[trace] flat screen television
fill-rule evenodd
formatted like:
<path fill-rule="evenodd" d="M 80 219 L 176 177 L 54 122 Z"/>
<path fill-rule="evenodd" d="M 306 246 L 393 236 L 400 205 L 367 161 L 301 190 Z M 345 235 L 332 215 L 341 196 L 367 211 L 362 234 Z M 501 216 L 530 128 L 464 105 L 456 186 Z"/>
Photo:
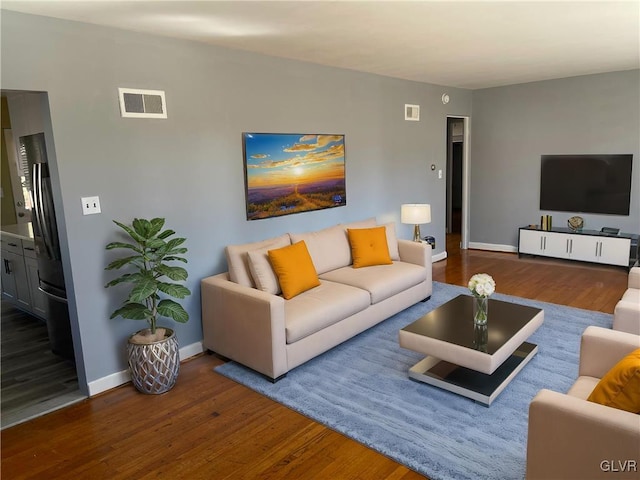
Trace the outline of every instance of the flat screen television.
<path fill-rule="evenodd" d="M 621 215 L 629 215 L 631 190 L 632 154 L 588 154 L 584 155 L 541 155 L 540 202 L 540 210 Z"/>

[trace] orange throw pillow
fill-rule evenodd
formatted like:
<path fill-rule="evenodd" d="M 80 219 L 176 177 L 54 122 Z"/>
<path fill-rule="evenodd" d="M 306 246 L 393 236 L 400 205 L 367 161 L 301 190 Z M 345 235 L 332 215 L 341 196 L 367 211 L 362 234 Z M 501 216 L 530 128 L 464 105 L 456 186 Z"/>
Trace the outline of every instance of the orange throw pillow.
<path fill-rule="evenodd" d="M 319 279 L 306 245 L 303 240 L 292 245 L 272 250 L 268 250 L 268 256 L 281 288 L 284 298 L 288 300 L 312 288 L 320 285 Z"/>
<path fill-rule="evenodd" d="M 600 381 L 587 400 L 634 413 L 640 413 L 640 348 L 626 356 L 615 365 Z"/>
<path fill-rule="evenodd" d="M 347 229 L 348 236 L 352 254 L 353 262 L 353 268 L 358 268 L 376 265 L 388 265 L 392 263 L 387 242 L 386 229 L 383 225 L 379 227 L 360 229 Z"/>

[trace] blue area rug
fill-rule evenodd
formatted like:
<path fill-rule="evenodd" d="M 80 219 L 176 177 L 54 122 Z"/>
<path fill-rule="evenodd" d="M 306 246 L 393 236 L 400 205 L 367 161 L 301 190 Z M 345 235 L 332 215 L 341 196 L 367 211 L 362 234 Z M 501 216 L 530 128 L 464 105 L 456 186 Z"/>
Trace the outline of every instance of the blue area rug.
<path fill-rule="evenodd" d="M 353 439 L 434 480 L 447 479 L 524 479 L 525 470 L 528 408 L 531 400 L 542 387 L 565 393 L 577 377 L 580 335 L 588 325 L 595 325 L 611 328 L 612 315 L 497 294 L 491 298 L 542 308 L 545 313 L 545 322 L 529 340 L 540 348 L 536 355 L 488 408 L 469 399 L 408 379 L 407 370 L 422 358 L 421 354 L 400 348 L 398 344 L 398 331 L 431 310 L 459 294 L 469 292 L 465 288 L 434 282 L 432 299 L 425 303 L 418 303 L 324 354 L 291 371 L 285 378 L 273 384 L 260 375 L 233 362 L 217 367 L 216 371 Z"/>

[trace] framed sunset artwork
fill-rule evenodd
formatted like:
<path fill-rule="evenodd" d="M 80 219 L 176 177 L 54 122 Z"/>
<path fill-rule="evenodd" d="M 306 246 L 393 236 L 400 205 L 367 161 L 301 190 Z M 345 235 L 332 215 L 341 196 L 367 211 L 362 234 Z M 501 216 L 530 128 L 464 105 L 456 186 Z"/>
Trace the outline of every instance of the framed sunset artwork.
<path fill-rule="evenodd" d="M 243 149 L 246 195 L 246 212 L 248 221 L 342 206 L 346 205 L 345 160 L 345 135 L 332 134 L 243 133 Z"/>

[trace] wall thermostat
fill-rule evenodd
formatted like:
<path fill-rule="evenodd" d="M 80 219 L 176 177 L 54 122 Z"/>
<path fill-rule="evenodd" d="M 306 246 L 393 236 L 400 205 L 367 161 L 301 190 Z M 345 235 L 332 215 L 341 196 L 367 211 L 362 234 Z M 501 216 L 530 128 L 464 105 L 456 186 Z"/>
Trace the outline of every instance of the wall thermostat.
<path fill-rule="evenodd" d="M 450 100 L 450 98 L 448 94 L 444 93 L 441 98 L 443 104 L 448 104 Z"/>

